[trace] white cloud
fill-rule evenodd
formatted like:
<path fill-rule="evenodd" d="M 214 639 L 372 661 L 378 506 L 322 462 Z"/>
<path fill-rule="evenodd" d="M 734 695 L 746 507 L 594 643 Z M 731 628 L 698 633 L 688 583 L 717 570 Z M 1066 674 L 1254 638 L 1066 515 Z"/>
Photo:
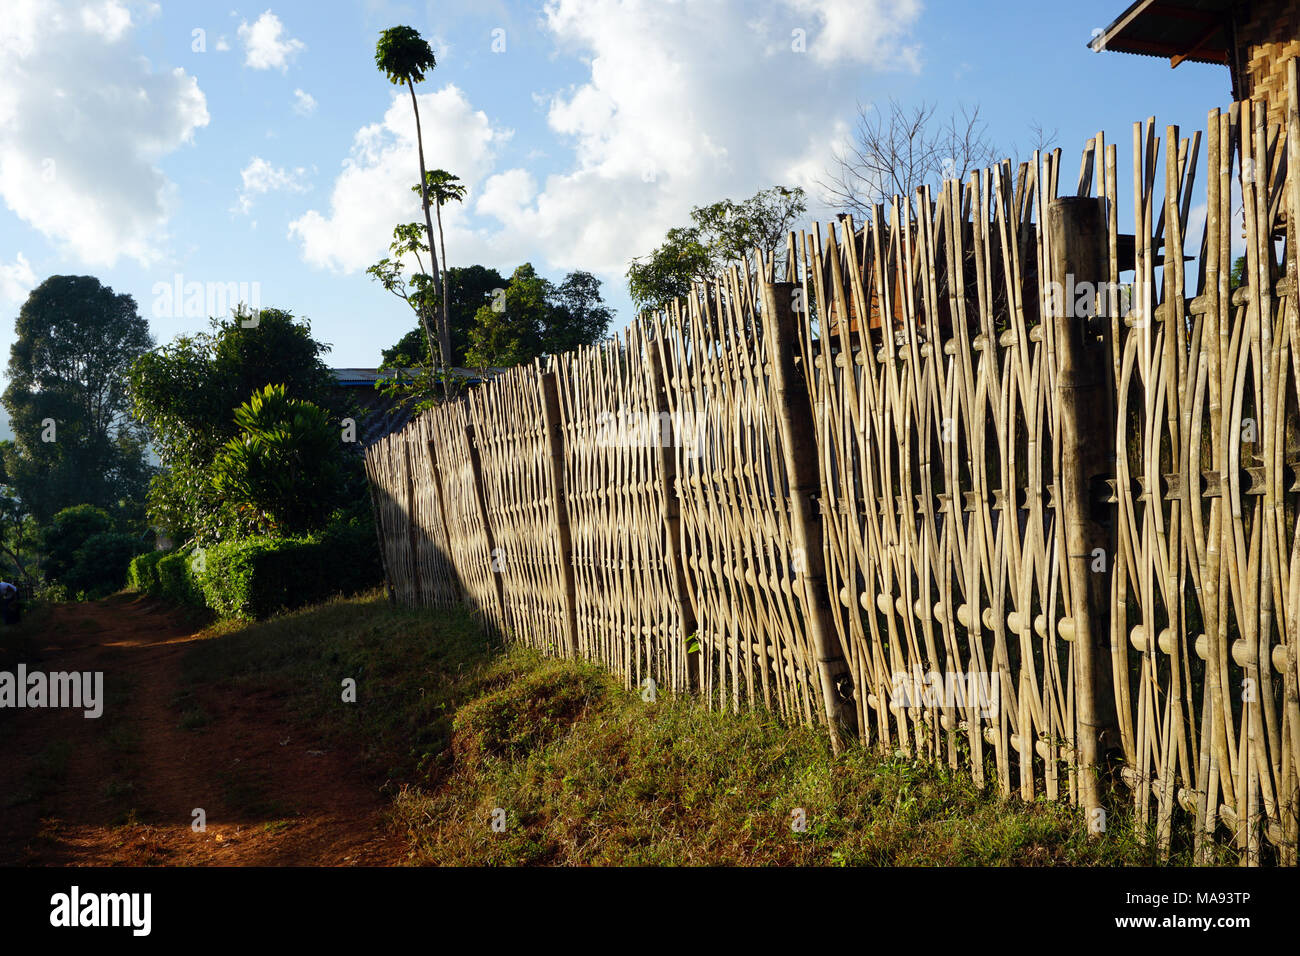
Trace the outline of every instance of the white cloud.
<path fill-rule="evenodd" d="M 105 0 L 105 2 L 90 4 L 82 8 L 81 13 L 82 24 L 87 29 L 100 35 L 109 42 L 117 42 L 132 24 L 130 11 L 121 3 L 116 0 Z"/>
<path fill-rule="evenodd" d="M 791 29 L 805 28 L 810 20 L 817 28 L 807 32 L 807 52 L 820 63 L 829 65 L 843 61 L 914 68 L 918 65 L 919 45 L 906 43 L 911 27 L 920 19 L 921 0 L 785 0 L 785 4 L 794 15 Z"/>
<path fill-rule="evenodd" d="M 36 285 L 36 278 L 30 264 L 22 252 L 18 252 L 15 261 L 11 264 L 0 263 L 0 304 L 6 307 L 20 305 Z"/>
<path fill-rule="evenodd" d="M 516 168 L 490 177 L 485 183 L 481 194 L 474 207 L 477 212 L 494 216 L 503 222 L 508 222 L 517 217 L 523 207 L 531 203 L 535 197 L 537 189 L 536 183 L 532 175 L 524 169 Z"/>
<path fill-rule="evenodd" d="M 363 269 L 385 254 L 396 224 L 421 219 L 419 197 L 410 189 L 419 182 L 414 116 L 408 95 L 395 93 L 382 121 L 362 128 L 355 136 L 352 151 L 335 182 L 327 215 L 312 209 L 290 224 L 289 235 L 301 241 L 303 258 L 313 265 L 344 271 Z M 495 147 L 509 137 L 510 132 L 492 126 L 483 111 L 474 111 L 462 91 L 452 84 L 436 92 L 418 96 L 427 167 L 448 169 L 470 185 L 482 180 L 490 171 Z M 468 238 L 464 227 L 464 210 L 460 204 L 452 204 L 442 210 L 448 248 Z M 462 259 L 472 247 L 460 245 L 457 259 Z"/>
<path fill-rule="evenodd" d="M 555 268 L 584 268 L 620 277 L 630 259 L 657 246 L 668 227 L 686 222 L 691 206 L 729 197 L 738 200 L 775 183 L 803 186 L 816 196 L 816 183 L 830 157 L 829 142 L 844 135 L 841 119 L 863 93 L 864 61 L 876 69 L 916 69 L 918 52 L 904 41 L 920 13 L 919 0 L 706 0 L 689 5 L 583 0 L 549 0 L 543 21 L 561 49 L 589 62 L 589 79 L 549 98 L 548 123 L 574 149 L 569 170 L 549 177 L 530 203 L 494 208 L 507 232 L 526 233 L 545 245 Z M 803 30 L 803 53 L 793 41 L 794 30 Z"/>
<path fill-rule="evenodd" d="M 280 39 L 285 28 L 279 18 L 268 9 L 250 26 L 246 21 L 242 21 L 237 32 L 245 47 L 245 65 L 258 70 L 277 69 L 287 73 L 289 63 L 306 45 L 294 38 Z"/>
<path fill-rule="evenodd" d="M 215 46 L 216 51 L 221 52 L 230 51 L 230 45 L 225 35 L 220 35 L 217 40 Z"/>
<path fill-rule="evenodd" d="M 295 89 L 292 107 L 295 112 L 301 115 L 306 116 L 314 112 L 317 106 L 315 98 L 301 89 Z"/>
<path fill-rule="evenodd" d="M 166 226 L 175 188 L 155 164 L 164 156 L 193 141 L 194 130 L 209 123 L 205 98 L 194 77 L 179 69 L 155 72 L 129 41 L 133 9 L 152 15 L 153 4 L 110 2 L 87 8 L 56 0 L 7 0 L 4 20 L 0 24 L 0 196 L 10 211 L 87 265 L 114 265 L 122 255 L 147 265 L 160 257 L 167 244 Z"/>
<path fill-rule="evenodd" d="M 291 171 L 275 167 L 262 157 L 253 157 L 248 165 L 241 172 L 242 187 L 234 211 L 246 214 L 251 210 L 255 196 L 277 191 L 306 192 L 308 187 L 303 181 L 307 171 L 301 167 Z"/>

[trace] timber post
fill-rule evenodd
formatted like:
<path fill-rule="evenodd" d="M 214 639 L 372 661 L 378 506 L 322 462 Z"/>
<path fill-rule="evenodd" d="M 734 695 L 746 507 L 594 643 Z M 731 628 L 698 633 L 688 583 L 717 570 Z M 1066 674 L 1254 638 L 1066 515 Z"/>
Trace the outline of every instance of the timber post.
<path fill-rule="evenodd" d="M 660 427 L 659 457 L 666 552 L 680 624 L 685 662 L 687 687 L 692 693 L 699 690 L 701 649 L 691 652 L 687 642 L 698 626 L 694 606 L 689 595 L 681 537 L 680 494 L 675 443 L 680 440 L 681 423 L 677 422 L 672 430 L 675 439 L 673 445 L 663 441 L 664 429 Z M 662 341 L 657 333 L 653 345 L 646 342 L 644 360 L 649 364 L 651 375 L 651 394 L 657 419 L 661 423 L 672 414 L 663 364 Z"/>
<path fill-rule="evenodd" d="M 797 548 L 803 549 L 802 571 L 797 573 L 802 598 L 818 668 L 826 719 L 834 753 L 843 752 L 843 732 L 856 733 L 856 711 L 852 704 L 852 675 L 832 621 L 832 610 L 826 576 L 821 521 L 814 509 L 814 497 L 822 492 L 813 414 L 808 389 L 795 365 L 796 333 L 793 298 L 800 285 L 788 282 L 772 283 L 761 278 L 763 336 L 777 411 L 786 476 L 789 483 L 791 530 Z"/>
<path fill-rule="evenodd" d="M 539 379 L 546 432 L 548 437 L 552 479 L 551 491 L 561 578 L 561 595 L 564 605 L 567 655 L 576 660 L 579 656 L 576 607 L 576 579 L 573 561 L 572 539 L 565 488 L 565 463 L 563 425 L 560 406 L 557 372 L 549 371 L 540 374 Z"/>
<path fill-rule="evenodd" d="M 1052 200 L 1048 214 L 1053 292 L 1051 297 L 1057 367 L 1056 396 L 1061 450 L 1059 519 L 1064 523 L 1066 547 L 1065 564 L 1070 586 L 1072 637 L 1076 658 L 1077 739 L 1075 743 L 1080 803 L 1087 814 L 1090 836 L 1099 836 L 1105 827 L 1101 800 L 1107 753 L 1120 742 L 1113 681 L 1110 615 L 1111 579 L 1116 550 L 1113 520 L 1107 520 L 1091 489 L 1115 472 L 1116 415 L 1113 392 L 1107 381 L 1110 358 L 1108 321 L 1092 321 L 1105 296 L 1083 297 L 1078 292 L 1102 288 L 1107 276 L 1107 208 L 1105 199 L 1069 197 Z M 1093 306 L 1080 315 L 1078 305 L 1091 301 Z"/>

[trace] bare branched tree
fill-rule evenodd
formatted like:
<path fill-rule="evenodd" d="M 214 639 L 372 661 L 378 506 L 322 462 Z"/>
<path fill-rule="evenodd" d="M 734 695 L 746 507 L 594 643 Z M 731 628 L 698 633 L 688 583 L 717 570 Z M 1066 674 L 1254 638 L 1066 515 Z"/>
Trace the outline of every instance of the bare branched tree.
<path fill-rule="evenodd" d="M 1049 131 L 1039 122 L 1035 120 L 1028 125 L 1028 139 L 1025 147 L 1016 149 L 1015 153 L 1025 160 L 1031 160 L 1033 152 L 1048 153 L 1058 145 L 1058 137 L 1059 131 L 1056 127 Z"/>
<path fill-rule="evenodd" d="M 826 203 L 862 219 L 869 218 L 876 203 L 886 203 L 896 194 L 910 197 L 917 187 L 950 179 L 964 180 L 972 171 L 995 163 L 998 157 L 978 107 L 962 107 L 944 122 L 937 117 L 937 105 L 924 103 L 908 109 L 892 98 L 886 110 L 860 104 L 853 141 L 847 149 L 835 152 L 827 180 L 817 182 L 823 190 Z"/>

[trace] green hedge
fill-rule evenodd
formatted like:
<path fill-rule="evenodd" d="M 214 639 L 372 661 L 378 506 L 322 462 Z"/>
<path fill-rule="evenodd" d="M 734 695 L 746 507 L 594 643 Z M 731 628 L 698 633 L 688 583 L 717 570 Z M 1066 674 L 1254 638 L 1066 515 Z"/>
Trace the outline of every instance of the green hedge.
<path fill-rule="evenodd" d="M 381 585 L 383 579 L 374 533 L 363 526 L 350 525 L 331 529 L 318 536 L 295 538 L 256 537 L 224 543 L 207 551 L 205 569 L 199 576 L 206 604 L 221 616 L 253 619 L 315 603 L 339 593 L 355 593 Z"/>
<path fill-rule="evenodd" d="M 188 548 L 167 553 L 157 564 L 158 585 L 157 596 L 177 603 L 201 606 L 206 602 L 195 573 L 195 556 Z"/>
<path fill-rule="evenodd" d="M 156 550 L 139 555 L 132 560 L 128 567 L 127 584 L 132 590 L 157 595 L 159 591 L 159 581 L 157 567 L 159 563 L 169 552 Z"/>
<path fill-rule="evenodd" d="M 296 538 L 254 537 L 226 542 L 198 551 L 153 552 L 136 558 L 130 565 L 129 582 L 134 589 L 179 603 L 205 605 L 224 618 L 256 619 L 323 600 L 337 593 L 352 594 L 382 585 L 383 576 L 374 530 L 362 523 L 335 526 L 318 535 Z"/>

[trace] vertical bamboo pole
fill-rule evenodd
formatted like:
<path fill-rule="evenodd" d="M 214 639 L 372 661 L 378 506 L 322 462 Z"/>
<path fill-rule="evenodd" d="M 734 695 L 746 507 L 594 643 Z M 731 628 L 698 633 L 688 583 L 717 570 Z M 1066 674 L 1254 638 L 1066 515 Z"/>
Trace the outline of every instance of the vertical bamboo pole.
<path fill-rule="evenodd" d="M 1105 282 L 1107 201 L 1083 197 L 1053 199 L 1049 207 L 1051 277 L 1059 294 L 1051 296 L 1058 366 L 1056 389 L 1061 450 L 1060 500 L 1066 540 L 1074 650 L 1078 732 L 1077 749 L 1079 797 L 1093 834 L 1094 812 L 1101 808 L 1101 753 L 1119 745 L 1109 620 L 1110 574 L 1116 551 L 1114 529 L 1097 518 L 1089 492 L 1094 480 L 1114 474 L 1115 398 L 1107 385 L 1110 330 L 1106 322 L 1089 323 L 1087 315 L 1074 315 L 1081 284 Z"/>
<path fill-rule="evenodd" d="M 497 628 L 503 635 L 506 631 L 508 622 L 504 597 L 504 572 L 495 568 L 495 540 L 488 514 L 480 453 L 478 448 L 474 424 L 467 423 L 463 426 L 469 457 L 477 507 L 483 527 L 490 568 L 497 598 Z"/>
<path fill-rule="evenodd" d="M 808 389 L 795 366 L 797 343 L 793 297 L 800 285 L 790 282 L 774 283 L 761 280 L 763 303 L 763 335 L 781 433 L 781 442 L 791 501 L 791 536 L 803 550 L 803 571 L 799 576 L 803 594 L 803 605 L 818 666 L 824 705 L 833 749 L 838 755 L 843 749 L 842 734 L 856 735 L 856 712 L 851 698 L 852 676 L 831 619 L 832 612 L 826 578 L 822 525 L 813 511 L 812 496 L 821 491 L 820 467 L 815 442 L 816 433 Z"/>
<path fill-rule="evenodd" d="M 551 491 L 561 577 L 561 595 L 564 605 L 567 651 L 569 657 L 576 659 L 579 655 L 577 632 L 576 597 L 576 582 L 573 560 L 572 540 L 565 489 L 565 470 L 564 441 L 557 376 L 556 372 L 550 371 L 539 375 L 539 382 L 542 393 L 544 421 L 549 442 L 552 478 Z"/>

